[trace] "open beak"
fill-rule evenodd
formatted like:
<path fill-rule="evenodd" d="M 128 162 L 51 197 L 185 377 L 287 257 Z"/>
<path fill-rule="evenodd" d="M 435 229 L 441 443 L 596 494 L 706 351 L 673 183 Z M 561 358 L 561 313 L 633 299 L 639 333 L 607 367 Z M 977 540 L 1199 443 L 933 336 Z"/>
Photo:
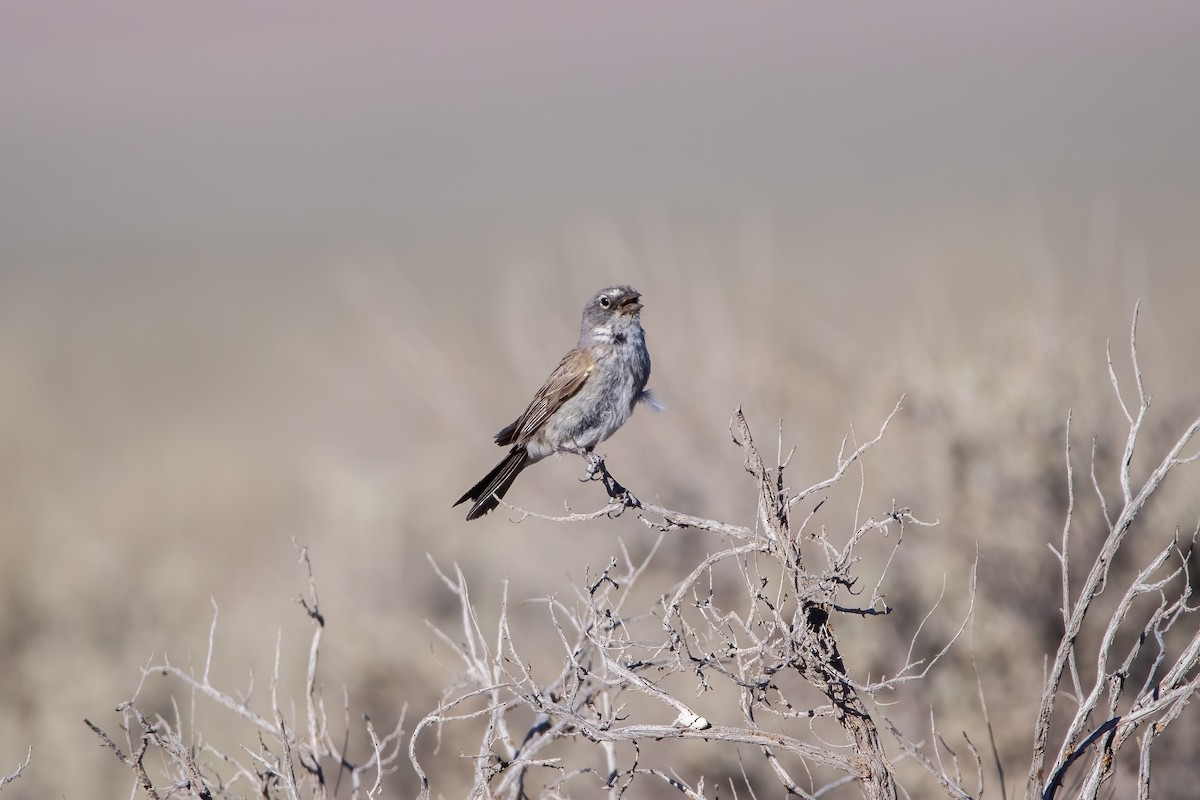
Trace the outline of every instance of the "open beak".
<path fill-rule="evenodd" d="M 640 303 L 640 295 L 636 293 L 631 293 L 622 297 L 618 304 L 618 313 L 629 315 L 636 314 L 642 307 L 642 303 Z"/>

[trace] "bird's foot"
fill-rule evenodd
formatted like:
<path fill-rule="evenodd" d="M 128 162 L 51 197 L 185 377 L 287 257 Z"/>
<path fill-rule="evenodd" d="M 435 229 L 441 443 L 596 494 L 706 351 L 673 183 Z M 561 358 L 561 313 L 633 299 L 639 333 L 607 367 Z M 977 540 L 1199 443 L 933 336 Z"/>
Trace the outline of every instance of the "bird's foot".
<path fill-rule="evenodd" d="M 601 481 L 610 499 L 618 501 L 623 508 L 629 508 L 640 507 L 640 501 L 627 489 L 616 480 L 607 469 L 603 458 L 590 449 L 581 454 L 588 463 L 585 476 L 580 482 Z"/>
<path fill-rule="evenodd" d="M 587 463 L 585 478 L 581 479 L 581 482 L 586 482 L 594 480 L 603 480 L 607 472 L 605 467 L 603 458 L 592 450 L 585 450 L 582 455 Z"/>

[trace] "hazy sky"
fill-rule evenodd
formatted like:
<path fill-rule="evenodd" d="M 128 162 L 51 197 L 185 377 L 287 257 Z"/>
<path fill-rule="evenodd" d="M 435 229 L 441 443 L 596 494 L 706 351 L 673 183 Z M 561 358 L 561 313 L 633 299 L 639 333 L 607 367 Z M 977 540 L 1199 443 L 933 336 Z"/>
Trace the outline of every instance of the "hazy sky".
<path fill-rule="evenodd" d="M 785 224 L 806 219 L 814 230 L 872 222 L 888 225 L 966 205 L 1010 202 L 1021 190 L 1052 206 L 1061 195 L 1085 207 L 1093 197 L 1112 195 L 1133 223 L 1187 238 L 1200 206 L 1200 102 L 1200 7 L 1193 3 L 777 4 L 768 10 L 713 3 L 498 4 L 141 2 L 53 3 L 7 0 L 0 13 L 0 269 L 188 257 L 281 258 L 292 252 L 384 251 L 552 229 L 576 218 L 650 208 L 672 218 L 723 216 L 749 207 L 768 210 Z"/>

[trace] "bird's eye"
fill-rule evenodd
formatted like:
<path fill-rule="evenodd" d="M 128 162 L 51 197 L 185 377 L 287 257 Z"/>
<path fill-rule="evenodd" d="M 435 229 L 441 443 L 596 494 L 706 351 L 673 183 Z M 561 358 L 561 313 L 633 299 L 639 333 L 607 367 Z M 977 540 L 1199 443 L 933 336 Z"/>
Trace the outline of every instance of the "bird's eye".
<path fill-rule="evenodd" d="M 599 300 L 600 307 L 607 309 L 612 305 L 612 300 L 607 296 L 601 296 Z"/>

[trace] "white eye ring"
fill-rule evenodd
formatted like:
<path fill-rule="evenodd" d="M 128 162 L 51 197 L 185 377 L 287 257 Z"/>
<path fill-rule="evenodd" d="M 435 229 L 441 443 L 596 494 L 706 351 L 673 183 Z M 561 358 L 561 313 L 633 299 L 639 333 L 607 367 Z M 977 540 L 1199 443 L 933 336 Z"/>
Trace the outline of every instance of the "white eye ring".
<path fill-rule="evenodd" d="M 610 307 L 612 303 L 611 299 L 607 296 L 600 296 L 599 303 L 601 307 L 606 309 Z"/>

